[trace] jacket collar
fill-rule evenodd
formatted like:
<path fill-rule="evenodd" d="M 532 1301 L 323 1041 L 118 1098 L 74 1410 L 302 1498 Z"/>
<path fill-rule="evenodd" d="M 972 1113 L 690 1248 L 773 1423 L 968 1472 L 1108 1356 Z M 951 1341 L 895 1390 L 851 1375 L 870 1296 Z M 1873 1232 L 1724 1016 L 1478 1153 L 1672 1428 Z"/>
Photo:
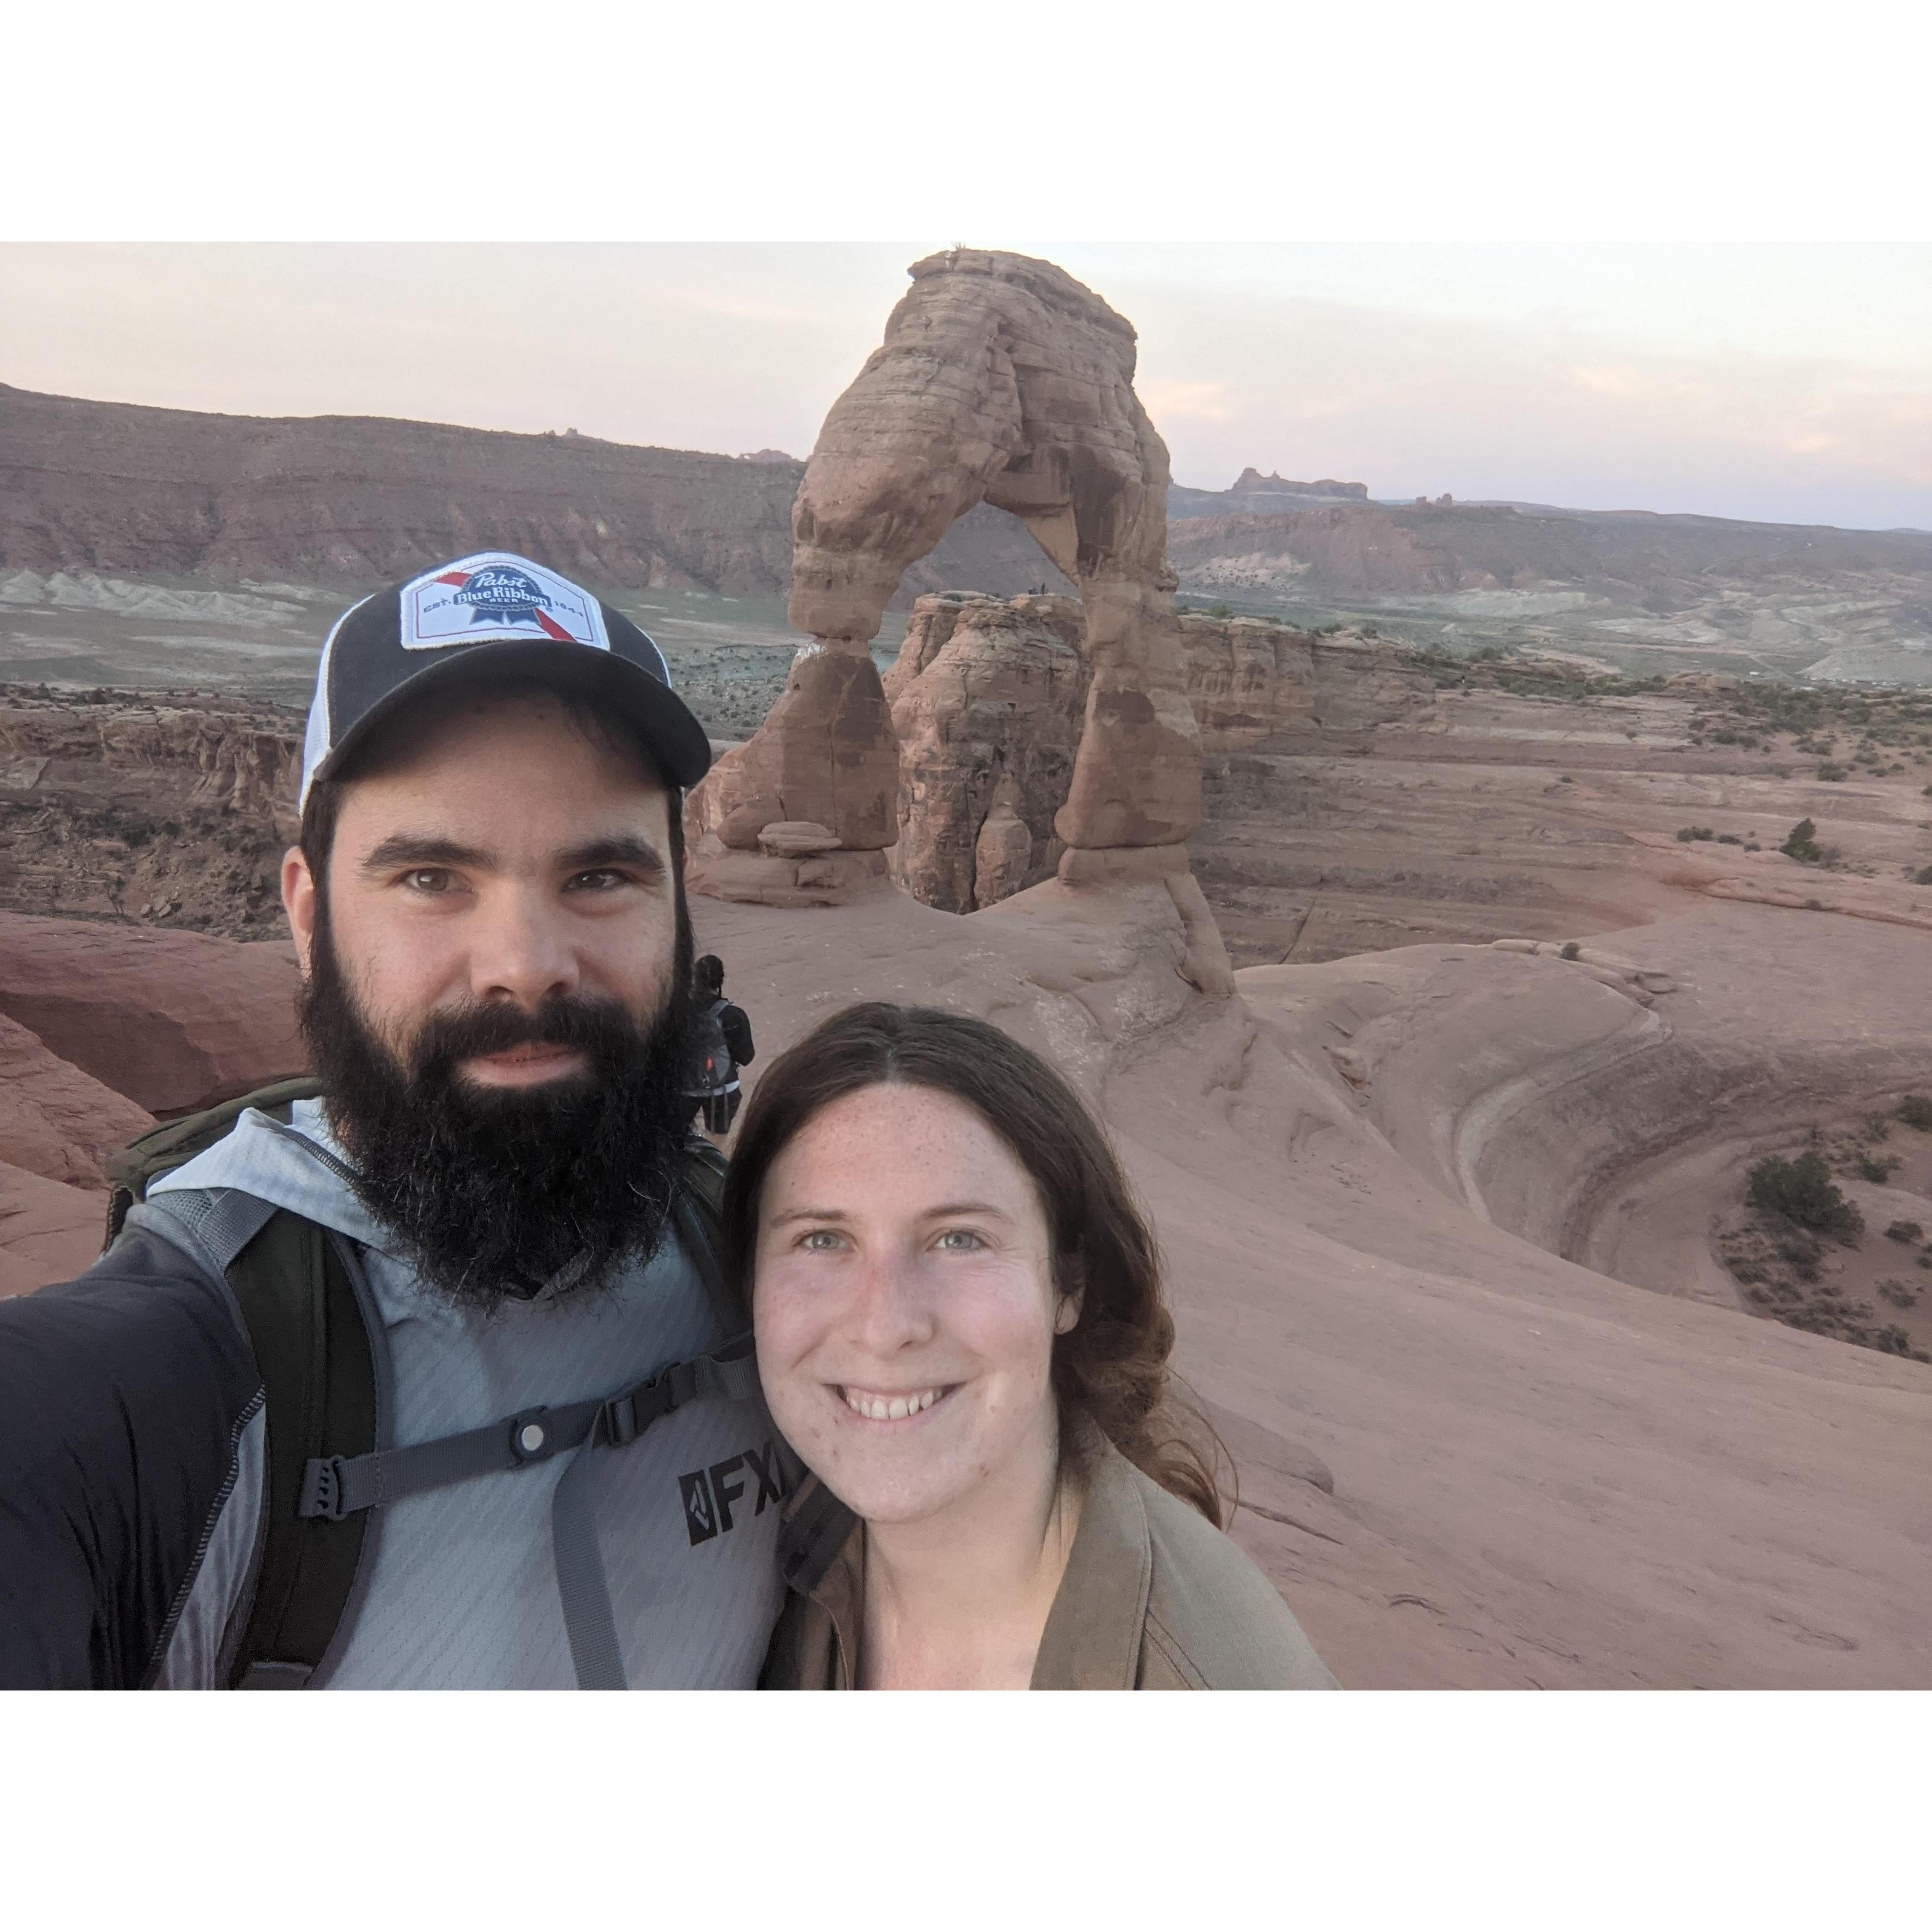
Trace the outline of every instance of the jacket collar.
<path fill-rule="evenodd" d="M 1132 1464 L 1096 1430 L 1085 1434 L 1080 1448 L 1087 1482 L 1074 1543 L 1042 1636 L 1030 1688 L 1036 1690 L 1134 1689 L 1136 1682 L 1152 1573 L 1151 1534 Z"/>

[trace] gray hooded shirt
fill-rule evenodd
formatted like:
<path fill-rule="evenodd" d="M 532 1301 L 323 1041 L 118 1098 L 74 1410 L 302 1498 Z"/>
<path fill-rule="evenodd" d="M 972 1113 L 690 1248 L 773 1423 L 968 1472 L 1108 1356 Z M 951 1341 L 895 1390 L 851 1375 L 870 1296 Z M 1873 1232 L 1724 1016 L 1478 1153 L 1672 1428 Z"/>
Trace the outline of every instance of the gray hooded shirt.
<path fill-rule="evenodd" d="M 670 1232 L 657 1255 L 602 1289 L 508 1303 L 489 1315 L 459 1307 L 423 1283 L 392 1235 L 370 1218 L 344 1175 L 346 1161 L 317 1102 L 297 1102 L 289 1127 L 250 1110 L 221 1142 L 153 1184 L 130 1221 L 167 1234 L 165 1196 L 184 1190 L 239 1190 L 337 1231 L 357 1246 L 380 1318 L 376 1372 L 386 1380 L 393 1447 L 427 1442 L 494 1424 L 529 1408 L 611 1395 L 727 1340 L 695 1269 Z M 634 1688 L 753 1686 L 783 1594 L 777 1567 L 779 1468 L 795 1468 L 759 1402 L 710 1399 L 674 1410 L 627 1445 L 590 1449 L 594 1519 L 628 1682 Z M 552 1553 L 550 1500 L 572 1459 L 566 1455 L 393 1501 L 371 1513 L 358 1594 L 314 1682 L 342 1688 L 572 1688 L 575 1681 Z M 244 1620 L 263 1504 L 263 1418 L 258 1412 L 237 1433 L 233 1475 L 154 1681 L 181 1687 L 218 1682 L 224 1648 Z"/>

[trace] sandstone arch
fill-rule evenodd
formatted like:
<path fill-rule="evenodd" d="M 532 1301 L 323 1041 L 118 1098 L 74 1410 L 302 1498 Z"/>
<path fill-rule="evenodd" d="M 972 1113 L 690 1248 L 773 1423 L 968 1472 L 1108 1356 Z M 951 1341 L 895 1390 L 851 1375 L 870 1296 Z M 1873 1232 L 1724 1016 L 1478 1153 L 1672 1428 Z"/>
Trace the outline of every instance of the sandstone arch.
<path fill-rule="evenodd" d="M 1168 452 L 1132 390 L 1136 348 L 1131 324 L 1052 263 L 1004 253 L 961 249 L 915 263 L 912 286 L 890 317 L 884 342 L 828 413 L 795 503 L 792 623 L 807 634 L 784 694 L 754 738 L 724 760 L 693 800 L 693 828 L 750 860 L 738 873 L 750 896 L 760 833 L 776 823 L 807 821 L 826 827 L 843 854 L 876 854 L 897 838 L 898 755 L 890 714 L 868 646 L 904 570 L 937 544 L 954 520 L 983 500 L 1017 515 L 1080 591 L 1089 689 L 1070 791 L 1054 827 L 1069 851 L 1062 875 L 1095 878 L 1119 868 L 1079 854 L 1156 849 L 1124 869 L 1142 879 L 1186 874 L 1184 844 L 1200 820 L 1199 737 L 1187 692 L 1166 547 Z"/>

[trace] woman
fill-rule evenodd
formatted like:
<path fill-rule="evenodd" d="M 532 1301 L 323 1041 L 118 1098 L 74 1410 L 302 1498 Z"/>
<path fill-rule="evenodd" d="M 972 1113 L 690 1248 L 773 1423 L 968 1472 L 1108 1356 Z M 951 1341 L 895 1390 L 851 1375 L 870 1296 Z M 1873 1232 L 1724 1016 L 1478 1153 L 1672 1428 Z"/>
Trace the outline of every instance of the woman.
<path fill-rule="evenodd" d="M 942 1011 L 866 1004 L 830 1018 L 772 1065 L 746 1109 L 724 1195 L 728 1266 L 752 1300 L 762 1384 L 774 1420 L 816 1477 L 789 1504 L 788 1598 L 764 1672 L 767 1688 L 1333 1688 L 1334 1682 L 1268 1580 L 1220 1529 L 1220 1502 L 1210 1468 L 1177 1424 L 1166 1365 L 1173 1337 L 1154 1244 L 1102 1130 L 1066 1083 L 1039 1058 L 984 1022 Z"/>

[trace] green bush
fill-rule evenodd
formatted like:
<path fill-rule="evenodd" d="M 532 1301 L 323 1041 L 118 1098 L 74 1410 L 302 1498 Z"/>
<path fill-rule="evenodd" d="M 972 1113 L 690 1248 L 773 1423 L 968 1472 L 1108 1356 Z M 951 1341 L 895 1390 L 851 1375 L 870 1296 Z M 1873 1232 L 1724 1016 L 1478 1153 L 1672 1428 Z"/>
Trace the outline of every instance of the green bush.
<path fill-rule="evenodd" d="M 1864 1228 L 1862 1214 L 1832 1181 L 1824 1162 L 1816 1153 L 1807 1152 L 1790 1161 L 1768 1156 L 1748 1170 L 1747 1197 L 1753 1208 L 1801 1228 L 1829 1235 L 1849 1244 L 1856 1241 Z"/>
<path fill-rule="evenodd" d="M 1858 1156 L 1855 1164 L 1858 1172 L 1863 1179 L 1873 1184 L 1882 1185 L 1887 1182 L 1901 1163 L 1898 1157 L 1893 1156 L 1874 1156 L 1868 1153 L 1862 1153 Z"/>
<path fill-rule="evenodd" d="M 1932 1097 L 1914 1094 L 1906 1096 L 1902 1100 L 1896 1110 L 1896 1118 L 1908 1126 L 1922 1131 L 1932 1132 Z"/>
<path fill-rule="evenodd" d="M 1717 836 L 1712 827 L 1691 826 L 1680 828 L 1675 835 L 1678 841 L 1685 842 L 1695 841 L 1708 842 L 1714 839 Z"/>
<path fill-rule="evenodd" d="M 1817 770 L 1816 776 L 1820 781 L 1829 782 L 1841 782 L 1849 774 L 1846 766 L 1837 764 L 1827 762 L 1820 764 Z"/>
<path fill-rule="evenodd" d="M 1779 849 L 1782 853 L 1802 862 L 1814 863 L 1821 861 L 1824 854 L 1815 839 L 1816 827 L 1814 821 L 1808 817 L 1793 827 Z"/>
<path fill-rule="evenodd" d="M 1911 876 L 1910 882 L 1916 885 L 1932 886 L 1932 866 L 1928 866 Z"/>
<path fill-rule="evenodd" d="M 1886 1238 L 1900 1244 L 1910 1244 L 1921 1241 L 1924 1237 L 1924 1231 L 1920 1223 L 1910 1220 L 1899 1220 L 1888 1225 L 1884 1231 Z"/>
<path fill-rule="evenodd" d="M 1234 613 L 1232 607 L 1226 602 L 1217 602 L 1208 606 L 1207 613 L 1210 616 L 1219 619 L 1228 619 L 1233 617 Z"/>

